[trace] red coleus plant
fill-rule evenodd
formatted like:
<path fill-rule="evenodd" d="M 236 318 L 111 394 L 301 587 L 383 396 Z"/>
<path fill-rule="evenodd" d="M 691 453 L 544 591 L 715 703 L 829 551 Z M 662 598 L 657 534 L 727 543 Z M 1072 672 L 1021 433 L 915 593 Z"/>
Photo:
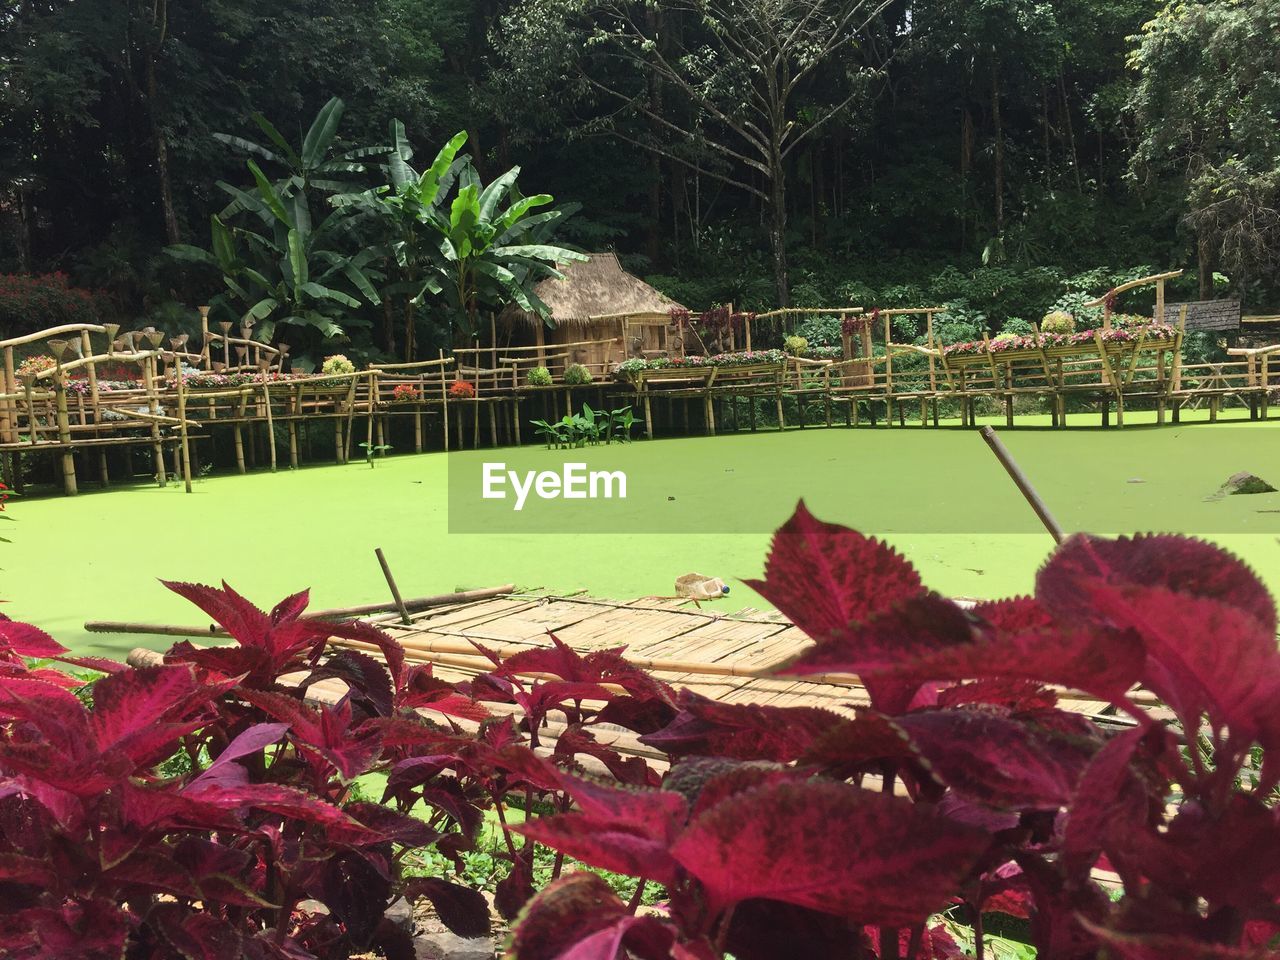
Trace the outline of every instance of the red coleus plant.
<path fill-rule="evenodd" d="M 865 682 L 871 705 L 842 713 L 718 703 L 684 693 L 673 721 L 641 740 L 678 758 L 657 791 L 564 781 L 574 808 L 523 826 L 525 834 L 593 865 L 662 883 L 669 899 L 666 915 L 641 917 L 595 880 L 570 875 L 535 896 L 514 933 L 513 955 L 522 959 L 636 957 L 923 957 L 959 955 L 958 947 L 930 917 L 955 904 L 973 925 L 980 957 L 984 912 L 1027 917 L 1040 957 L 1239 958 L 1273 956 L 1280 922 L 1280 759 L 1280 668 L 1274 603 L 1255 576 L 1229 554 L 1184 537 L 1071 538 L 1039 572 L 1035 596 L 964 608 L 927 590 L 910 564 L 880 542 L 813 518 L 802 506 L 775 537 L 764 580 L 752 584 L 815 641 L 783 670 L 787 675 L 855 674 Z M 1115 715 L 1105 722 L 1066 708 L 1058 699 L 1063 687 L 1111 703 Z M 1119 877 L 1109 897 L 1098 872 Z"/>
<path fill-rule="evenodd" d="M 199 649 L 180 643 L 162 665 L 141 669 L 65 656 L 64 649 L 30 625 L 0 621 L 0 956 L 19 958 L 268 958 L 345 957 L 355 950 L 375 949 L 390 959 L 414 956 L 410 935 L 383 918 L 388 903 L 403 893 L 445 902 L 441 915 L 458 930 L 472 936 L 488 929 L 488 909 L 480 894 L 443 879 L 405 883 L 398 867 L 405 852 L 433 844 L 442 834 L 423 820 L 351 797 L 351 781 L 451 732 L 404 706 L 421 698 L 417 672 L 403 670 L 399 646 L 369 626 L 305 620 L 306 594 L 292 596 L 267 615 L 232 590 L 171 584 L 213 616 L 240 643 L 229 648 Z M 70 691 L 84 682 L 51 669 L 27 670 L 23 657 L 55 658 L 117 671 L 86 688 L 87 698 Z M 315 681 L 339 678 L 347 690 L 330 708 L 307 705 L 301 696 Z M 368 641 L 383 649 L 385 663 L 348 649 L 325 656 L 324 643 L 330 634 Z M 280 685 L 281 673 L 310 669 L 300 687 Z"/>
<path fill-rule="evenodd" d="M 450 386 L 448 391 L 451 398 L 460 400 L 471 399 L 476 396 L 476 387 L 472 382 L 464 380 L 454 380 Z"/>

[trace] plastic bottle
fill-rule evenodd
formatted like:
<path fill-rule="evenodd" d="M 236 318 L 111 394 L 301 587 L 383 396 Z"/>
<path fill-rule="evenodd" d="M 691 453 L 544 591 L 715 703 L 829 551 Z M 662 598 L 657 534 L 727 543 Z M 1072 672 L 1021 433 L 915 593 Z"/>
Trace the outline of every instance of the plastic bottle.
<path fill-rule="evenodd" d="M 730 589 L 720 578 L 708 578 L 692 585 L 690 594 L 694 599 L 703 600 L 717 599 L 729 593 Z"/>

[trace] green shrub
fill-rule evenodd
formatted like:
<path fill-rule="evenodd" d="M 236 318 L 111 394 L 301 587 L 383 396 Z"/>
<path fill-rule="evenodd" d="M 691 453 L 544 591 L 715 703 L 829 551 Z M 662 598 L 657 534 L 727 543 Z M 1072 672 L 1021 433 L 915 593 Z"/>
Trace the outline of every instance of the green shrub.
<path fill-rule="evenodd" d="M 549 370 L 544 366 L 540 366 L 532 369 L 528 372 L 526 379 L 527 383 L 531 386 L 551 386 L 553 382 L 552 376 Z"/>
<path fill-rule="evenodd" d="M 788 354 L 795 356 L 804 356 L 808 349 L 809 343 L 806 337 L 798 335 L 791 335 L 784 338 L 784 348 Z"/>
<path fill-rule="evenodd" d="M 832 315 L 820 315 L 807 318 L 795 327 L 795 334 L 805 339 L 811 347 L 841 346 L 842 340 L 841 323 L 839 317 Z"/>
<path fill-rule="evenodd" d="M 574 363 L 568 366 L 565 370 L 563 378 L 565 384 L 572 386 L 577 386 L 590 384 L 593 380 L 593 376 L 589 369 L 583 365 Z"/>
<path fill-rule="evenodd" d="M 1041 331 L 1048 334 L 1066 335 L 1075 332 L 1076 326 L 1074 316 L 1064 311 L 1052 311 L 1044 316 L 1041 323 Z"/>
<path fill-rule="evenodd" d="M 1018 335 L 1011 332 L 1003 332 L 991 338 L 991 343 L 1001 343 L 1018 339 Z"/>

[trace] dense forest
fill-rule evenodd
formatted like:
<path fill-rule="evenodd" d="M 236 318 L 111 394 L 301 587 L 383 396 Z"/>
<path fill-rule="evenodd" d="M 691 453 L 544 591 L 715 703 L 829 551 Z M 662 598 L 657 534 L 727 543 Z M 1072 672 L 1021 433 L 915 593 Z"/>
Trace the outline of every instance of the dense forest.
<path fill-rule="evenodd" d="M 229 188 L 254 188 L 245 159 L 283 159 L 334 96 L 346 104 L 327 154 L 350 162 L 319 202 L 327 210 L 402 129 L 401 155 L 424 165 L 461 130 L 477 184 L 518 165 L 520 189 L 556 197 L 555 244 L 581 250 L 616 249 L 628 267 L 689 305 L 952 305 L 948 320 L 960 330 L 1009 328 L 1145 268 L 1186 268 L 1181 294 L 1193 297 L 1231 289 L 1253 313 L 1276 309 L 1280 258 L 1280 0 L 1216 0 L 1165 5 L 1147 0 L 652 0 L 366 0 L 358 5 L 328 0 L 5 0 L 0 6 L 0 273 L 64 273 L 102 312 L 169 325 L 224 288 L 216 270 L 173 255 L 181 246 L 217 249 L 210 216 L 227 213 Z M 434 302 L 409 319 L 397 344 L 390 297 L 365 296 L 359 284 L 340 295 L 348 313 L 369 315 L 347 331 L 359 349 L 394 352 L 431 340 L 441 312 L 468 304 Z M 404 282 L 386 269 L 370 274 L 373 284 Z"/>

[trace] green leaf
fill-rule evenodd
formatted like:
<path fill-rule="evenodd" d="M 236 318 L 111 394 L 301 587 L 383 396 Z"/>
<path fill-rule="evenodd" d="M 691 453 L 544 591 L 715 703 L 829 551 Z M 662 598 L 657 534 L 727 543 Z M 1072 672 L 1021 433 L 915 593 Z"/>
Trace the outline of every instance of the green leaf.
<path fill-rule="evenodd" d="M 288 235 L 289 261 L 292 273 L 292 280 L 295 291 L 308 282 L 308 265 L 301 235 L 295 230 L 291 229 Z"/>
<path fill-rule="evenodd" d="M 431 207 L 437 200 L 441 192 L 442 182 L 453 166 L 457 154 L 467 140 L 467 133 L 463 131 L 456 134 L 441 149 L 428 169 L 424 171 L 418 183 L 417 200 L 425 207 Z"/>
<path fill-rule="evenodd" d="M 509 193 L 519 174 L 520 166 L 515 166 L 490 183 L 482 192 L 479 199 L 480 220 L 491 220 L 499 202 Z"/>
<path fill-rule="evenodd" d="M 277 128 L 260 113 L 255 112 L 250 116 L 254 123 L 266 134 L 268 138 L 284 155 L 288 160 L 288 164 L 295 169 L 299 169 L 303 166 L 300 158 L 288 142 L 280 133 Z M 279 157 L 273 157 L 279 163 Z"/>
<path fill-rule="evenodd" d="M 245 313 L 243 319 L 251 319 L 256 322 L 265 319 L 279 306 L 279 302 L 273 298 L 265 298 L 252 305 Z"/>
<path fill-rule="evenodd" d="M 281 223 L 291 228 L 295 225 L 291 223 L 278 191 L 253 160 L 248 160 L 247 165 L 253 175 L 263 202 Z"/>
<path fill-rule="evenodd" d="M 278 164 L 285 164 L 281 157 L 258 144 L 240 137 L 221 133 L 212 133 L 212 138 L 219 142 Z"/>
<path fill-rule="evenodd" d="M 301 290 L 316 299 L 331 300 L 352 308 L 357 308 L 361 306 L 360 301 L 341 292 L 314 282 L 303 283 Z"/>
<path fill-rule="evenodd" d="M 174 258 L 183 261 L 201 263 L 215 266 L 219 265 L 218 261 L 210 252 L 196 246 L 185 244 L 174 244 L 165 247 L 164 252 Z"/>
<path fill-rule="evenodd" d="M 319 164 L 333 140 L 345 108 L 343 101 L 335 96 L 322 107 L 304 138 L 301 156 L 303 169 L 309 171 Z"/>
<path fill-rule="evenodd" d="M 354 263 L 348 262 L 341 267 L 343 273 L 362 294 L 370 304 L 377 306 L 381 304 L 381 299 L 377 291 L 366 276 Z"/>

